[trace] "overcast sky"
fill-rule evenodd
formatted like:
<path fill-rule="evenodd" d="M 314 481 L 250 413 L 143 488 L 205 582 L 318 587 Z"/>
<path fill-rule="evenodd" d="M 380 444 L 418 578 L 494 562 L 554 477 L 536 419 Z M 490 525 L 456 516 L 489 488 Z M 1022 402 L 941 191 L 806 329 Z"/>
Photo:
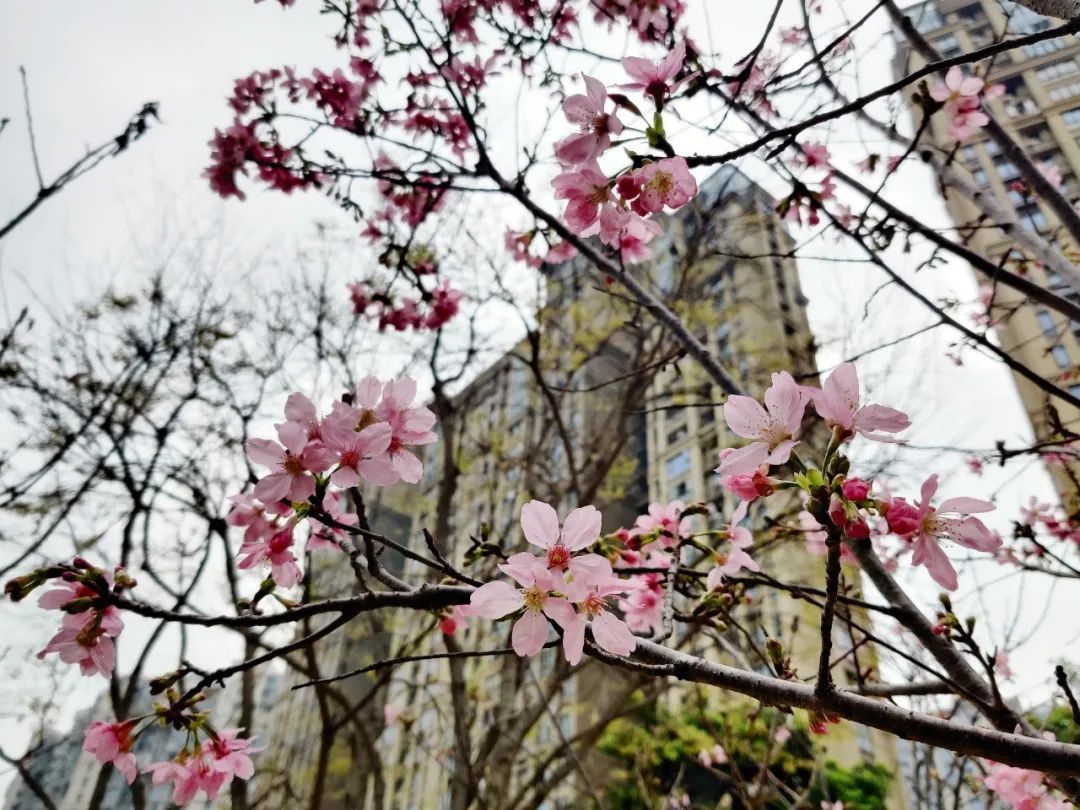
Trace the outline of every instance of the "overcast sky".
<path fill-rule="evenodd" d="M 0 0 L 0 116 L 12 119 L 0 138 L 0 222 L 25 205 L 36 191 L 17 67 L 27 68 L 39 154 L 45 178 L 55 176 L 87 147 L 114 136 L 145 101 L 160 102 L 162 123 L 120 159 L 111 161 L 46 203 L 0 247 L 0 326 L 25 305 L 61 307 L 112 282 L 131 281 L 169 229 L 218 224 L 238 258 L 285 253 L 311 235 L 315 221 L 344 223 L 344 216 L 317 194 L 286 196 L 253 189 L 246 203 L 220 201 L 199 177 L 209 158 L 206 143 L 215 127 L 229 123 L 225 98 L 235 77 L 276 65 L 335 66 L 336 54 L 316 3 L 306 0 L 287 12 L 271 1 L 256 6 L 247 0 L 190 0 L 180 3 L 116 0 L 106 3 Z M 968 351 L 961 367 L 944 357 L 953 336 L 939 329 L 896 350 L 876 353 L 860 363 L 865 377 L 875 383 L 875 399 L 909 410 L 917 420 L 911 444 L 990 448 L 998 438 L 1013 444 L 1030 433 L 1010 376 L 1001 367 Z M 862 266 L 806 262 L 800 265 L 813 323 L 824 346 L 823 366 L 929 321 L 929 316 L 893 290 L 879 295 L 865 319 L 861 304 L 883 279 Z M 1049 496 L 1049 481 L 1037 465 L 1014 466 L 976 478 L 964 471 L 963 456 L 911 450 L 914 480 L 936 470 L 946 478 L 942 493 L 994 497 L 1001 509 L 987 521 L 1007 535 L 1018 505 L 1032 494 Z M 1034 625 L 1045 597 L 1055 609 L 1075 611 L 1077 604 L 1049 588 L 1027 597 L 1016 639 L 1027 637 L 1026 647 L 1014 657 L 1018 692 L 1048 679 L 1048 663 L 1062 652 L 1061 636 Z M 722 20 L 695 20 L 694 37 L 735 60 L 757 35 L 761 10 L 726 4 Z M 9 689 L 23 691 L 35 681 L 37 662 L 14 663 L 45 641 L 51 621 L 28 605 L 0 611 L 2 622 L 17 621 L 34 634 L 4 662 L 4 670 L 18 673 Z M 944 225 L 948 219 L 926 171 L 912 166 L 893 187 L 892 197 L 923 212 L 929 222 Z M 866 88 L 887 80 L 889 49 L 882 46 L 881 27 L 869 27 L 857 42 L 863 54 L 858 77 Z M 946 265 L 919 279 L 925 290 L 973 300 L 976 285 L 964 266 Z M 1023 596 L 1010 583 L 994 591 L 993 610 L 999 620 L 1017 612 Z M 776 192 L 782 190 L 764 165 L 749 159 L 740 166 Z M 75 703 L 89 703 L 100 684 L 71 679 Z M 857 158 L 866 150 L 851 133 L 841 133 L 834 143 Z M 931 599 L 937 590 L 921 570 L 911 578 L 918 593 Z M 1001 569 L 982 567 L 962 580 L 961 593 L 973 586 L 973 576 L 992 579 Z M 823 239 L 813 253 L 850 255 Z M 900 266 L 911 268 L 916 257 L 895 256 Z M 13 754 L 21 742 L 7 739 L 4 746 Z M 605 43 L 620 53 L 622 40 Z M 848 2 L 852 14 L 866 3 Z M 617 81 L 617 67 L 606 72 Z M 491 231 L 501 241 L 501 227 Z"/>

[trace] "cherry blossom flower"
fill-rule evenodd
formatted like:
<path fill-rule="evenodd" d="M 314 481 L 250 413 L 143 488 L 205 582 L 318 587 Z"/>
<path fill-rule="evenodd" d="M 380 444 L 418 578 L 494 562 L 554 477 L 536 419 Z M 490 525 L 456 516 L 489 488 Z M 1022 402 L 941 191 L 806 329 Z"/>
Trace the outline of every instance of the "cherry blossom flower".
<path fill-rule="evenodd" d="M 226 516 L 226 523 L 231 526 L 245 527 L 244 540 L 250 543 L 265 537 L 274 531 L 278 517 L 292 513 L 291 507 L 278 501 L 265 504 L 255 498 L 250 494 L 238 494 L 229 497 L 232 506 Z"/>
<path fill-rule="evenodd" d="M 930 95 L 933 99 L 946 105 L 947 111 L 952 112 L 963 107 L 973 99 L 977 100 L 984 87 L 984 81 L 980 78 L 972 76 L 965 77 L 961 68 L 957 65 L 953 65 L 946 74 L 944 81 L 936 80 L 930 89 Z"/>
<path fill-rule="evenodd" d="M 684 205 L 698 193 L 698 184 L 690 172 L 685 159 L 681 157 L 674 157 L 651 162 L 636 171 L 634 177 L 635 183 L 639 190 L 637 199 L 644 213 L 653 213 L 661 211 L 665 205 L 672 210 L 678 209 Z"/>
<path fill-rule="evenodd" d="M 516 588 L 501 580 L 485 583 L 471 594 L 470 603 L 474 615 L 496 619 L 524 610 L 513 626 L 511 634 L 511 646 L 520 657 L 532 657 L 541 651 L 550 632 L 547 618 L 553 619 L 565 628 L 566 624 L 575 620 L 575 610 L 565 598 L 552 594 L 563 585 L 541 561 L 526 551 L 512 556 L 498 568 L 517 582 L 522 588 Z"/>
<path fill-rule="evenodd" d="M 608 596 L 626 592 L 629 588 L 627 582 L 611 575 L 603 578 L 584 582 L 576 578 L 567 588 L 567 599 L 577 607 L 577 612 L 561 623 L 564 629 L 563 638 L 563 647 L 566 660 L 572 665 L 579 663 L 583 652 L 586 625 L 591 626 L 593 637 L 599 647 L 614 655 L 627 656 L 636 648 L 636 639 L 627 624 L 608 609 Z"/>
<path fill-rule="evenodd" d="M 1044 777 L 1042 773 L 994 762 L 990 766 L 988 775 L 984 778 L 984 785 L 1004 802 L 1016 810 L 1066 810 L 1070 804 L 1048 793 L 1043 781 Z"/>
<path fill-rule="evenodd" d="M 216 736 L 207 742 L 203 749 L 210 762 L 212 768 L 216 773 L 224 775 L 226 784 L 236 777 L 247 781 L 254 773 L 254 766 L 250 756 L 256 749 L 251 748 L 254 738 L 240 738 L 240 729 L 228 729 L 217 732 Z"/>
<path fill-rule="evenodd" d="M 49 653 L 56 653 L 63 663 L 78 664 L 82 675 L 89 677 L 95 674 L 110 676 L 115 666 L 115 648 L 113 639 L 99 630 L 85 629 L 77 627 L 63 626 L 37 655 L 38 659 L 44 659 Z"/>
<path fill-rule="evenodd" d="M 392 427 L 384 422 L 377 422 L 357 431 L 338 420 L 328 420 L 324 429 L 326 446 L 336 457 L 338 467 L 331 475 L 331 482 L 342 487 L 353 487 L 358 485 L 362 479 L 379 486 L 394 484 L 400 476 L 388 460 L 388 451 L 392 438 Z"/>
<path fill-rule="evenodd" d="M 939 540 L 951 540 L 971 549 L 995 553 L 1002 545 L 1001 539 L 993 534 L 982 522 L 970 514 L 991 511 L 996 508 L 992 503 L 969 497 L 946 498 L 936 509 L 929 502 L 938 488 L 938 478 L 935 473 L 923 482 L 919 504 L 914 506 L 899 498 L 893 500 L 885 513 L 889 528 L 896 534 L 913 540 L 914 551 L 912 565 L 924 565 L 934 580 L 946 590 L 955 590 L 958 584 L 955 569 L 939 544 Z"/>
<path fill-rule="evenodd" d="M 814 404 L 817 411 L 831 428 L 840 428 L 842 438 L 849 438 L 857 433 L 875 441 L 892 442 L 896 440 L 880 433 L 895 433 L 910 427 L 910 421 L 904 413 L 889 407 L 873 404 L 860 405 L 860 387 L 856 367 L 849 361 L 838 366 L 832 371 L 819 392 L 814 393 Z"/>
<path fill-rule="evenodd" d="M 641 90 L 643 94 L 654 99 L 658 105 L 662 104 L 664 99 L 670 96 L 683 84 L 697 74 L 691 74 L 676 82 L 671 82 L 682 68 L 686 53 L 685 42 L 679 42 L 664 59 L 657 63 L 638 57 L 626 57 L 622 59 L 622 66 L 632 81 L 622 86 L 627 89 Z"/>
<path fill-rule="evenodd" d="M 800 146 L 795 159 L 796 165 L 801 165 L 808 169 L 829 167 L 830 154 L 826 145 L 819 142 L 809 142 L 798 145 Z"/>
<path fill-rule="evenodd" d="M 760 571 L 760 567 L 744 550 L 754 542 L 750 530 L 738 525 L 746 516 L 749 504 L 743 500 L 736 509 L 728 528 L 728 549 L 726 553 L 715 552 L 717 564 L 710 571 L 707 578 L 707 586 L 711 591 L 721 587 L 725 577 L 733 575 L 744 569 L 755 572 Z"/>
<path fill-rule="evenodd" d="M 246 541 L 240 546 L 238 568 L 247 569 L 258 565 L 269 564 L 273 581 L 279 586 L 288 588 L 298 584 L 302 579 L 302 573 L 293 550 L 293 526 L 287 526 L 273 533 L 268 539 L 260 538 L 250 542 Z"/>
<path fill-rule="evenodd" d="M 800 427 L 808 398 L 804 388 L 796 383 L 788 372 L 781 372 L 772 374 L 772 384 L 764 393 L 765 408 L 751 397 L 740 395 L 730 396 L 724 406 L 724 416 L 729 427 L 735 434 L 754 441 L 750 444 L 736 450 L 729 448 L 722 452 L 720 464 L 716 471 L 721 475 L 751 474 L 764 464 L 775 465 L 786 463 L 796 442 L 793 437 Z"/>
<path fill-rule="evenodd" d="M 409 483 L 419 483 L 423 473 L 422 463 L 408 448 L 429 444 L 437 441 L 438 437 L 432 429 L 436 420 L 435 414 L 426 407 L 413 405 L 416 395 L 416 383 L 409 376 L 396 380 L 389 380 L 383 388 L 381 401 L 375 411 L 376 417 L 390 426 L 392 434 L 387 450 L 391 465 L 401 479 Z"/>
<path fill-rule="evenodd" d="M 115 665 L 115 646 L 113 641 L 123 630 L 124 624 L 119 611 L 113 605 L 101 609 L 89 607 L 89 600 L 98 596 L 98 591 L 79 581 L 57 580 L 52 589 L 39 596 L 38 605 L 44 609 L 65 610 L 60 629 L 37 655 L 40 660 L 55 652 L 63 663 L 78 664 L 82 675 L 91 676 L 95 674 L 110 675 Z M 85 609 L 76 610 L 75 600 L 87 600 Z M 103 572 L 98 572 L 111 588 L 112 580 Z M 84 569 L 95 572 L 87 563 L 81 563 Z"/>
<path fill-rule="evenodd" d="M 577 253 L 577 248 L 570 243 L 563 241 L 549 246 L 548 251 L 543 260 L 549 264 L 560 264 L 574 257 Z"/>
<path fill-rule="evenodd" d="M 325 471 L 329 466 L 329 461 L 321 447 L 309 447 L 307 432 L 304 426 L 296 422 L 287 421 L 276 426 L 278 437 L 281 443 L 266 439 L 250 438 L 245 445 L 248 455 L 254 462 L 276 471 L 262 477 L 255 486 L 253 493 L 254 497 L 264 502 L 286 499 L 294 502 L 306 500 L 315 493 L 315 481 L 311 473 Z"/>
<path fill-rule="evenodd" d="M 468 618 L 474 615 L 470 607 L 466 605 L 456 605 L 451 608 L 451 612 L 441 617 L 439 621 L 439 627 L 441 632 L 447 635 L 453 635 L 459 630 L 465 630 L 468 626 Z"/>
<path fill-rule="evenodd" d="M 673 24 L 677 23 L 686 10 L 683 0 L 651 0 L 644 2 L 637 0 L 592 0 L 591 5 L 595 10 L 595 22 L 606 23 L 610 29 L 617 21 L 625 18 L 642 41 L 647 42 L 663 39 Z"/>
<path fill-rule="evenodd" d="M 635 633 L 650 632 L 658 633 L 662 630 L 663 598 L 663 589 L 664 575 L 657 572 L 632 576 L 629 583 L 630 587 L 625 598 L 620 600 L 619 607 L 630 630 Z M 662 552 L 652 551 L 646 558 L 635 552 L 623 552 L 623 558 L 627 564 L 635 567 L 668 568 L 671 564 L 671 555 Z"/>
<path fill-rule="evenodd" d="M 575 94 L 567 97 L 563 104 L 564 113 L 568 121 L 578 126 L 580 131 L 561 140 L 556 147 L 556 156 L 562 164 L 571 166 L 593 161 L 610 146 L 610 136 L 617 136 L 623 131 L 623 125 L 615 114 L 606 112 L 607 91 L 603 83 L 592 77 L 583 75 L 587 94 Z"/>
<path fill-rule="evenodd" d="M 585 163 L 573 171 L 565 172 L 555 177 L 552 181 L 556 199 L 564 199 L 568 201 L 564 213 L 564 218 L 569 228 L 581 237 L 595 234 L 599 229 L 600 208 L 608 203 L 614 202 L 607 177 L 595 163 Z"/>
<path fill-rule="evenodd" d="M 596 581 L 611 574 L 611 566 L 607 559 L 597 554 L 575 554 L 596 542 L 600 535 L 602 515 L 594 506 L 579 507 L 568 514 L 560 530 L 558 515 L 553 507 L 541 501 L 533 500 L 522 506 L 520 517 L 520 525 L 527 541 L 545 551 L 542 564 L 557 576 L 567 574 L 575 581 Z"/>
<path fill-rule="evenodd" d="M 131 735 L 134 725 L 132 721 L 107 723 L 100 721 L 94 721 L 86 729 L 83 749 L 94 756 L 102 764 L 111 763 L 122 774 L 129 785 L 136 779 L 138 771 L 136 757 L 131 751 L 133 740 Z"/>
<path fill-rule="evenodd" d="M 656 533 L 657 539 L 664 548 L 672 548 L 677 540 L 689 537 L 692 529 L 692 520 L 688 517 L 681 517 L 682 512 L 686 510 L 686 504 L 677 500 L 667 504 L 653 503 L 649 505 L 647 514 L 638 516 L 630 532 L 631 536 L 638 538 Z"/>

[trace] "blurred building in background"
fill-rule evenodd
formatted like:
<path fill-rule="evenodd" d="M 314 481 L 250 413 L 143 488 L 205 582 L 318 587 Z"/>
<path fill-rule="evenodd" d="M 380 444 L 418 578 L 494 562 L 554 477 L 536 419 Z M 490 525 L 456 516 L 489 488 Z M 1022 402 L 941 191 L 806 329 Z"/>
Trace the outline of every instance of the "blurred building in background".
<path fill-rule="evenodd" d="M 1080 196 L 1080 60 L 1080 38 L 1068 35 L 1013 49 L 969 66 L 990 83 L 1003 85 L 1004 94 L 988 102 L 989 110 L 1049 179 L 1060 182 L 1063 193 L 1075 203 Z M 1003 348 L 1030 369 L 1080 397 L 1080 324 L 1025 298 L 1009 287 L 991 284 L 980 276 L 985 301 L 992 301 L 992 325 Z M 1004 38 L 1037 32 L 1056 26 L 1056 22 L 1009 0 L 931 0 L 905 8 L 904 13 L 944 59 L 971 52 Z M 982 130 L 959 146 L 949 137 L 947 116 L 939 114 L 931 116 L 929 131 L 934 142 L 983 191 L 1014 211 L 1022 224 L 1056 243 L 1071 263 L 1077 264 L 1080 255 L 1050 208 L 1022 185 L 1017 167 Z M 962 195 L 951 190 L 944 199 L 958 230 L 955 237 L 992 262 L 1021 273 L 1073 302 L 1080 302 L 1080 292 L 1058 274 L 1029 260 L 1006 231 L 987 226 L 984 215 Z M 1049 396 L 1027 379 L 1013 375 L 1039 441 L 1068 440 L 1070 431 L 1080 432 L 1080 412 Z M 1072 509 L 1080 508 L 1080 464 L 1051 452 L 1043 458 L 1064 503 Z M 897 31 L 896 75 L 905 75 L 927 63 L 909 44 L 903 32 Z M 913 85 L 906 93 L 917 128 L 923 113 L 912 101 Z"/>

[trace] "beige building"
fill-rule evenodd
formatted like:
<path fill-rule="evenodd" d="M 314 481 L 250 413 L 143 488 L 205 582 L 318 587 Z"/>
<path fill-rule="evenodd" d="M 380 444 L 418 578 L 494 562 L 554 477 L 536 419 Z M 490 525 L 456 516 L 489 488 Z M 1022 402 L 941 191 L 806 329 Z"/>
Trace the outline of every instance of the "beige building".
<path fill-rule="evenodd" d="M 517 523 L 521 504 L 534 497 L 556 504 L 561 515 L 579 504 L 592 503 L 603 511 L 605 532 L 629 525 L 652 502 L 709 502 L 711 525 L 722 525 L 734 507 L 713 473 L 720 449 L 743 441 L 727 432 L 720 407 L 724 398 L 683 355 L 673 338 L 619 295 L 604 289 L 582 263 L 570 262 L 548 270 L 548 299 L 535 332 L 452 397 L 440 421 L 441 441 L 428 448 L 421 491 L 392 489 L 388 496 L 413 517 L 412 538 L 429 528 L 447 557 L 457 563 L 488 544 L 511 554 L 524 546 Z M 477 806 L 464 783 L 479 783 L 486 807 L 574 807 L 603 786 L 611 765 L 595 752 L 543 764 L 541 758 L 575 740 L 595 740 L 608 718 L 625 709 L 635 691 L 663 688 L 667 704 L 679 704 L 680 692 L 589 661 L 572 674 L 555 648 L 530 661 L 507 655 L 454 660 L 434 659 L 398 665 L 384 694 L 395 721 L 373 727 L 381 778 L 364 780 L 365 807 L 433 809 Z M 775 212 L 775 202 L 736 170 L 726 167 L 705 181 L 695 203 L 665 221 L 665 233 L 654 246 L 656 259 L 640 276 L 684 318 L 746 390 L 760 396 L 774 370 L 787 369 L 809 381 L 815 377 L 814 347 L 788 235 Z M 438 617 L 400 612 L 388 616 L 380 643 L 333 655 L 338 669 L 350 669 L 378 657 L 500 648 L 507 642 L 505 626 L 474 619 L 448 641 L 436 626 Z M 816 608 L 764 591 L 750 626 L 765 627 L 790 650 L 803 677 L 813 677 L 818 641 Z M 844 723 L 825 739 L 827 755 L 847 766 L 866 759 L 896 767 L 893 745 L 886 737 Z M 824 562 L 806 553 L 801 537 L 794 534 L 761 555 L 768 570 L 787 581 L 822 584 Z M 319 723 L 307 696 L 307 710 L 280 706 L 284 726 L 290 730 Z M 345 790 L 337 773 L 327 795 L 355 798 L 363 757 L 343 777 L 355 787 Z M 405 578 L 430 576 L 419 564 L 405 562 Z M 490 560 L 468 572 L 485 579 L 493 569 Z M 462 737 L 469 737 L 469 766 L 460 757 Z M 851 648 L 851 640 L 838 630 L 836 650 Z M 798 504 L 773 510 L 791 520 Z M 284 765 L 304 755 L 298 750 L 277 759 Z M 730 700 L 717 690 L 710 690 L 710 699 Z M 730 644 L 742 643 L 732 630 Z M 905 807 L 898 797 L 889 807 Z"/>
<path fill-rule="evenodd" d="M 1036 163 L 1051 166 L 1061 175 L 1063 192 L 1075 202 L 1080 192 L 1080 39 L 1069 35 L 1012 50 L 972 67 L 990 83 L 1003 84 L 1005 95 L 988 102 L 993 115 Z M 1080 324 L 1030 301 L 1009 288 L 999 285 L 994 290 L 992 316 L 1001 347 L 1039 374 L 1080 396 Z M 944 58 L 982 48 L 1005 35 L 1029 34 L 1050 28 L 1057 23 L 1008 0 L 933 0 L 904 9 L 906 14 Z M 1078 255 L 1050 208 L 1015 185 L 1020 172 L 1000 151 L 995 142 L 978 133 L 956 151 L 953 159 L 968 172 L 976 185 L 1015 210 L 1021 223 L 1059 245 L 1073 261 Z M 1034 262 L 1025 262 L 1023 254 L 1004 231 L 986 227 L 980 211 L 966 198 L 952 190 L 945 202 L 963 240 L 993 263 L 1004 262 L 1006 266 L 1076 302 L 1080 297 L 1061 277 Z M 1017 376 L 1015 380 L 1039 440 L 1060 438 L 1049 411 L 1047 395 L 1031 382 Z M 1078 506 L 1080 464 L 1047 463 L 1064 503 Z M 898 32 L 897 74 L 902 76 L 925 63 Z M 948 137 L 945 115 L 931 117 L 931 137 L 946 156 L 957 146 Z M 1071 431 L 1080 428 L 1080 413 L 1066 404 L 1054 402 L 1063 426 Z"/>

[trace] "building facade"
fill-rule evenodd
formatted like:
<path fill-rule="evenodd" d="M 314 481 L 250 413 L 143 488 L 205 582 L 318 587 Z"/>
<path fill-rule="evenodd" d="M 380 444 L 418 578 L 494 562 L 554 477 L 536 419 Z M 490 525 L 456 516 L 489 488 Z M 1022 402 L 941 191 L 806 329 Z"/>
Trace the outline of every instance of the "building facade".
<path fill-rule="evenodd" d="M 1065 36 L 1013 49 L 971 66 L 990 84 L 1001 84 L 1004 94 L 987 102 L 991 113 L 1050 179 L 1060 178 L 1062 192 L 1075 203 L 1080 197 L 1080 37 Z M 984 287 L 985 296 L 992 301 L 989 317 L 1002 347 L 1033 371 L 1080 396 L 1080 324 L 1028 300 L 1010 288 L 998 285 Z M 980 190 L 1016 212 L 1019 222 L 1059 247 L 1072 262 L 1080 256 L 1051 209 L 1022 185 L 1017 167 L 1001 153 L 997 143 L 980 132 L 958 147 L 948 136 L 945 115 L 933 115 L 930 122 L 930 138 L 937 148 L 972 180 Z M 1047 30 L 1056 22 L 1009 0 L 930 0 L 903 10 L 944 59 L 967 53 L 1004 38 Z M 1080 301 L 1080 291 L 1071 288 L 1058 274 L 1027 258 L 1006 231 L 987 226 L 986 217 L 964 196 L 952 191 L 944 198 L 960 239 L 991 262 L 1021 273 L 1074 302 Z M 1048 395 L 1027 379 L 1013 375 L 1039 441 L 1055 441 L 1080 428 L 1080 412 L 1064 403 L 1048 401 Z M 1052 457 L 1047 467 L 1066 506 L 1080 508 L 1080 464 Z M 900 76 L 926 63 L 909 45 L 903 33 L 897 33 L 896 73 Z"/>

